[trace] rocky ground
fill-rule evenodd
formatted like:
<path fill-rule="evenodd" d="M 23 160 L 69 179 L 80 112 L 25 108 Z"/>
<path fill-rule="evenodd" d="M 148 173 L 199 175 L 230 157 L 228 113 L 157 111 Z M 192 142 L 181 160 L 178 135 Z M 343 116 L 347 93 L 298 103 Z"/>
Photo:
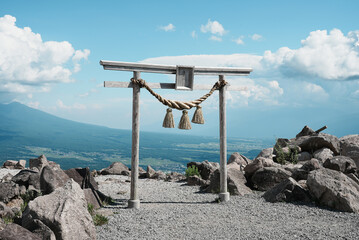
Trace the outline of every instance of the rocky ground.
<path fill-rule="evenodd" d="M 115 214 L 109 217 L 109 224 L 96 227 L 97 239 L 358 239 L 359 219 L 359 214 L 340 212 L 316 207 L 314 204 L 270 203 L 261 198 L 262 192 L 255 192 L 249 195 L 239 196 L 231 196 L 230 202 L 222 203 L 214 202 L 218 195 L 209 193 L 199 193 L 199 186 L 189 186 L 182 182 L 168 182 L 149 179 L 139 179 L 139 191 L 141 202 L 140 210 L 126 209 L 130 188 L 129 177 L 108 175 L 96 177 L 96 180 L 99 184 L 99 189 L 116 200 L 117 206 L 108 206 Z"/>

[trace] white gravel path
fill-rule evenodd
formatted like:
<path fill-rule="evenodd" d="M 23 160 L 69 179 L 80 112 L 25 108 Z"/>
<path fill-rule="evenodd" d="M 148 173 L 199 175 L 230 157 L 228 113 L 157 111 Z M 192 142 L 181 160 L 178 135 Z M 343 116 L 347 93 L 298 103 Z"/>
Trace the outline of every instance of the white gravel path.
<path fill-rule="evenodd" d="M 116 213 L 109 217 L 109 224 L 97 228 L 97 239 L 226 239 L 359 239 L 359 214 L 338 212 L 307 205 L 299 205 L 284 203 L 267 203 L 260 197 L 261 193 L 257 193 L 242 197 L 233 195 L 228 203 L 212 203 L 218 195 L 198 193 L 198 187 L 187 186 L 183 183 L 152 180 L 147 179 L 139 180 L 139 191 L 141 202 L 141 208 L 137 210 L 126 208 L 130 190 L 129 178 L 122 176 L 100 176 L 95 179 L 100 183 L 100 190 L 118 201 L 118 206 L 109 206 Z"/>

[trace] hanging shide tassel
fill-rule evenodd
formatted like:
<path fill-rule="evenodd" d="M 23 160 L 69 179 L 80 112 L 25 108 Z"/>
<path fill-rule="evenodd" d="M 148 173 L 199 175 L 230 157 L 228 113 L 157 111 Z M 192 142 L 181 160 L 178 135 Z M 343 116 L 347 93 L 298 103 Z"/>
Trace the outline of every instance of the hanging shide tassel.
<path fill-rule="evenodd" d="M 200 124 L 204 124 L 204 120 L 203 115 L 202 108 L 201 106 L 197 106 L 197 107 L 193 116 L 192 121 L 193 123 Z"/>
<path fill-rule="evenodd" d="M 168 107 L 166 115 L 163 122 L 163 127 L 166 128 L 174 128 L 175 124 L 174 126 L 174 120 L 172 112 L 172 110 L 173 109 L 169 108 Z"/>
<path fill-rule="evenodd" d="M 179 129 L 184 129 L 188 130 L 192 128 L 191 127 L 190 121 L 188 116 L 188 112 L 185 110 L 183 110 L 183 113 L 178 126 Z"/>

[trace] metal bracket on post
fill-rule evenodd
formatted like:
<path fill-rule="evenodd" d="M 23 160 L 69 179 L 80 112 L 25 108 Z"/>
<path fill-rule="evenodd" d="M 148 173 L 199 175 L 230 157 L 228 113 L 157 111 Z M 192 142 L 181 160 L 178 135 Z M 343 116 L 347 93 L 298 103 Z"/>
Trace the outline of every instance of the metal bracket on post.
<path fill-rule="evenodd" d="M 181 66 L 177 65 L 176 68 L 176 78 L 175 89 L 178 90 L 193 90 L 194 82 L 194 66 Z"/>

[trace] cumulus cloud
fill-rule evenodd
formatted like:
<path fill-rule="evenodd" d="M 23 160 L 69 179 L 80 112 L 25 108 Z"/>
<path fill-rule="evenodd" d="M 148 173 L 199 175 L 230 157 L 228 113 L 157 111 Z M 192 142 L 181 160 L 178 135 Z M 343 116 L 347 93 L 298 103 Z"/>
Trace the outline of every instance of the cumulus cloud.
<path fill-rule="evenodd" d="M 28 27 L 20 28 L 16 26 L 16 18 L 10 15 L 6 15 L 0 18 L 0 91 L 16 93 L 27 93 L 33 91 L 49 91 L 51 83 L 67 83 L 73 81 L 71 78 L 72 73 L 78 71 L 80 67 L 79 61 L 87 58 L 90 53 L 88 49 L 82 50 L 75 50 L 69 42 L 43 41 L 39 33 L 35 33 Z M 73 69 L 68 68 L 72 65 Z"/>
<path fill-rule="evenodd" d="M 74 103 L 73 105 L 65 105 L 62 100 L 58 99 L 56 103 L 56 106 L 60 108 L 60 109 L 69 110 L 74 110 L 72 109 L 79 110 L 85 110 L 87 108 L 86 105 L 78 103 Z"/>
<path fill-rule="evenodd" d="M 171 23 L 169 23 L 169 24 L 165 26 L 161 26 L 160 29 L 166 31 L 166 32 L 171 31 L 175 31 L 175 26 Z"/>
<path fill-rule="evenodd" d="M 209 39 L 213 41 L 218 41 L 218 42 L 222 41 L 222 38 L 217 36 L 212 35 Z"/>
<path fill-rule="evenodd" d="M 258 34 L 253 34 L 251 37 L 252 40 L 257 41 L 262 39 L 262 36 Z"/>
<path fill-rule="evenodd" d="M 222 24 L 221 24 L 217 21 L 212 21 L 209 19 L 206 25 L 201 25 L 201 32 L 206 33 L 208 32 L 215 35 L 223 36 L 227 31 L 223 28 Z"/>
<path fill-rule="evenodd" d="M 192 38 L 194 38 L 194 39 L 198 37 L 196 31 L 192 31 L 191 34 Z"/>
<path fill-rule="evenodd" d="M 243 45 L 244 44 L 243 37 L 240 37 L 236 39 L 235 38 L 234 42 L 239 45 Z"/>
<path fill-rule="evenodd" d="M 301 47 L 293 50 L 286 47 L 280 48 L 277 52 L 265 51 L 263 58 L 263 65 L 267 65 L 268 67 L 277 68 L 286 76 L 295 77 L 306 77 L 319 78 L 329 80 L 344 80 L 359 79 L 359 31 L 351 31 L 346 37 L 339 29 L 334 29 L 328 33 L 326 30 L 319 30 L 311 32 L 309 36 L 304 40 L 301 41 Z"/>

